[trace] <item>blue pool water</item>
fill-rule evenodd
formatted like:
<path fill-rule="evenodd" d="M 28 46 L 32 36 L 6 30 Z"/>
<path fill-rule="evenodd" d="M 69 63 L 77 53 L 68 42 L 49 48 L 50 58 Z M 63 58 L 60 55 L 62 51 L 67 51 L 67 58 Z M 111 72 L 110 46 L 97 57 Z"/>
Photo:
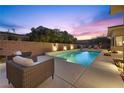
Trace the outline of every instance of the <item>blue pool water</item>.
<path fill-rule="evenodd" d="M 55 56 L 61 58 L 62 58 L 69 62 L 79 64 L 85 67 L 86 67 L 90 66 L 95 59 L 99 54 L 101 52 L 91 51 L 83 51 L 80 50 L 76 51 L 71 51 L 59 53 Z"/>

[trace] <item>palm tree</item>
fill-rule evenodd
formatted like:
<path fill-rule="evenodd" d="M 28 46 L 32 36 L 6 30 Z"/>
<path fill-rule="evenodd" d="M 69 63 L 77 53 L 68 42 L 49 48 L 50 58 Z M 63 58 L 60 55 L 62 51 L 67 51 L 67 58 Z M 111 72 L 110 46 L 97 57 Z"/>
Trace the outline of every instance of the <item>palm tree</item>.
<path fill-rule="evenodd" d="M 9 28 L 7 32 L 10 32 L 10 30 Z"/>

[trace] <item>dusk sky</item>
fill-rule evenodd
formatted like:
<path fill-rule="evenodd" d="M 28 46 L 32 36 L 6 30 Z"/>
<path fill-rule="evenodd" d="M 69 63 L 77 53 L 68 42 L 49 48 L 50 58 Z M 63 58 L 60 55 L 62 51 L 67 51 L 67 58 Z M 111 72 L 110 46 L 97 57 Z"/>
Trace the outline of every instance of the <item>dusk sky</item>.
<path fill-rule="evenodd" d="M 0 6 L 0 31 L 6 31 L 13 28 L 15 29 L 16 33 L 22 34 L 29 33 L 31 28 L 34 27 L 42 26 L 54 29 L 55 28 L 59 29 L 63 31 L 65 30 L 69 33 L 73 35 L 79 40 L 90 39 L 98 36 L 102 36 L 107 34 L 107 28 L 110 26 L 118 25 L 122 24 L 122 15 L 121 13 L 114 15 L 110 15 L 110 6 L 101 6 L 81 5 L 79 6 Z"/>

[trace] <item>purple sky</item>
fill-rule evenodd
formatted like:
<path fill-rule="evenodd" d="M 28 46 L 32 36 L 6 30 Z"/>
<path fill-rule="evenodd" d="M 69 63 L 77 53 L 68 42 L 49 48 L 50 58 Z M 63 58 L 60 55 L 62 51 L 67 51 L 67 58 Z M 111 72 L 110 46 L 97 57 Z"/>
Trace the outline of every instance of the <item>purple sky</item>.
<path fill-rule="evenodd" d="M 9 29 L 15 28 L 16 32 L 17 33 L 21 34 L 28 33 L 32 30 L 29 30 L 33 27 L 43 26 L 54 29 L 55 28 L 57 28 L 63 31 L 65 30 L 76 37 L 77 37 L 78 40 L 86 39 L 90 39 L 97 36 L 102 36 L 107 34 L 107 29 L 110 25 L 111 26 L 122 24 L 122 13 L 117 14 L 115 15 L 111 15 L 109 14 L 110 10 L 110 6 L 101 6 L 81 5 L 79 6 L 0 6 L 0 31 L 6 31 Z"/>
<path fill-rule="evenodd" d="M 77 38 L 78 36 L 78 39 L 90 39 L 94 37 L 101 36 L 106 36 L 107 35 L 108 27 L 120 24 L 122 24 L 122 18 L 121 17 L 119 18 L 115 18 L 102 20 L 88 24 L 84 25 L 80 25 L 80 26 L 74 28 L 73 33 Z"/>

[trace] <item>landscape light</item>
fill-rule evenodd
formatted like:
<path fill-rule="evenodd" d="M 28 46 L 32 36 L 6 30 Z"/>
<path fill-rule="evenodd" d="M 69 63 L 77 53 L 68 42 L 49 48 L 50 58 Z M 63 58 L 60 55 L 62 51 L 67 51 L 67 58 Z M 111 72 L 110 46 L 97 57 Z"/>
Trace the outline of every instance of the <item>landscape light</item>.
<path fill-rule="evenodd" d="M 67 50 L 67 47 L 65 46 L 64 45 L 63 50 Z"/>
<path fill-rule="evenodd" d="M 52 44 L 52 49 L 53 51 L 57 51 L 58 47 L 58 44 Z"/>
<path fill-rule="evenodd" d="M 74 49 L 74 46 L 72 45 L 70 45 L 70 49 Z"/>

